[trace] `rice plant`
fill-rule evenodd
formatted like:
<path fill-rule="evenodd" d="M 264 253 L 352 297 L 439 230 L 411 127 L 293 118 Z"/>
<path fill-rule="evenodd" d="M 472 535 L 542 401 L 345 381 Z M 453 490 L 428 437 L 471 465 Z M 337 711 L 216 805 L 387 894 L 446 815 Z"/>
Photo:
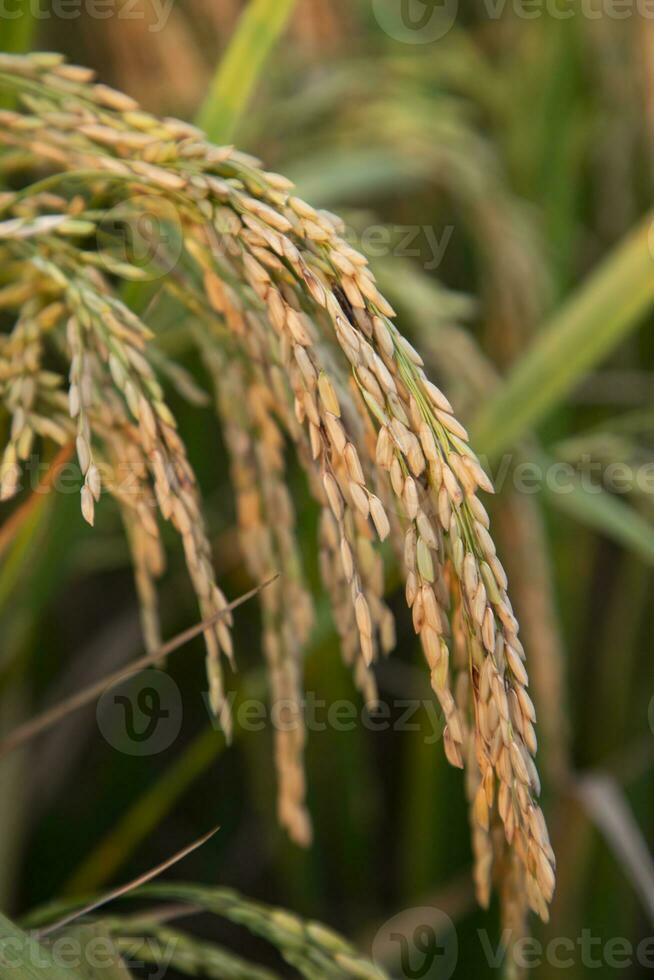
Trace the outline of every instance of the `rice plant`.
<path fill-rule="evenodd" d="M 58 938 L 86 954 L 96 941 L 107 944 L 111 980 L 144 973 L 257 978 L 407 975 L 407 962 L 458 951 L 457 970 L 477 976 L 554 977 L 550 939 L 572 945 L 576 975 L 588 965 L 583 936 L 602 936 L 598 954 L 608 967 L 612 937 L 628 935 L 635 970 L 645 956 L 654 870 L 646 843 L 651 759 L 650 568 L 654 561 L 651 497 L 651 342 L 646 329 L 654 302 L 651 237 L 651 27 L 642 11 L 618 24 L 582 11 L 565 20 L 549 9 L 526 21 L 514 5 L 465 11 L 436 43 L 400 42 L 375 1 L 180 0 L 159 25 L 115 11 L 109 20 L 41 18 L 0 19 L 0 51 L 52 46 L 67 53 L 0 56 L 0 901 L 20 927 L 0 915 L 0 950 L 20 949 L 16 976 L 26 980 L 37 956 L 58 980 L 83 980 L 56 959 Z M 155 663 L 182 696 L 174 745 L 138 760 L 116 752 L 92 706 L 118 679 Z M 189 847 L 156 872 L 184 857 L 195 885 L 135 883 L 101 894 L 117 874 L 170 853 L 172 840 L 205 831 L 207 815 L 223 828 L 194 858 Z M 242 709 L 269 700 L 270 725 L 244 726 Z M 396 231 L 414 231 L 428 256 L 395 241 Z M 205 641 L 206 682 L 192 652 L 172 652 Z M 423 713 L 431 732 L 406 722 L 400 706 Z M 314 703 L 326 705 L 327 726 L 315 724 Z"/>
<path fill-rule="evenodd" d="M 211 705 L 228 735 L 232 726 L 224 695 L 223 660 L 235 662 L 228 624 L 217 618 L 227 603 L 215 580 L 197 483 L 157 375 L 168 367 L 156 352 L 156 336 L 120 297 L 120 282 L 139 276 L 95 244 L 102 241 L 102 221 L 125 198 L 136 208 L 153 193 L 173 203 L 181 225 L 184 258 L 164 279 L 164 287 L 182 307 L 215 389 L 217 412 L 229 446 L 244 551 L 257 581 L 279 570 L 282 578 L 263 593 L 265 650 L 273 698 L 300 709 L 302 647 L 312 620 L 296 544 L 292 501 L 285 484 L 281 433 L 292 440 L 321 512 L 319 542 L 324 586 L 330 595 L 344 655 L 366 700 L 374 700 L 373 662 L 394 647 L 393 620 L 383 598 L 383 566 L 378 544 L 390 537 L 405 576 L 406 598 L 443 714 L 445 752 L 452 765 L 467 769 L 479 900 L 488 904 L 494 863 L 502 865 L 506 901 L 518 916 L 527 905 L 545 919 L 554 887 L 554 858 L 540 807 L 533 705 L 507 582 L 478 492 L 493 489 L 445 395 L 425 376 L 422 359 L 394 324 L 394 311 L 378 290 L 365 258 L 342 239 L 339 219 L 296 198 L 288 181 L 232 148 L 211 146 L 192 126 L 144 114 L 132 99 L 93 81 L 91 73 L 49 55 L 0 58 L 0 80 L 18 94 L 20 109 L 3 111 L 1 142 L 20 154 L 19 174 L 46 167 L 46 173 L 3 196 L 2 249 L 9 274 L 0 302 L 16 319 L 3 341 L 3 399 L 12 421 L 1 464 L 2 499 L 10 499 L 20 488 L 21 466 L 37 439 L 75 445 L 83 480 L 80 492 L 82 517 L 91 524 L 104 488 L 117 499 L 132 551 L 146 639 L 153 650 L 159 642 L 154 581 L 164 562 L 154 507 L 179 533 L 202 618 L 217 620 L 205 633 Z M 308 844 L 312 832 L 305 802 L 302 728 L 276 736 L 280 820 L 297 842 Z M 67 365 L 53 370 L 54 355 Z"/>

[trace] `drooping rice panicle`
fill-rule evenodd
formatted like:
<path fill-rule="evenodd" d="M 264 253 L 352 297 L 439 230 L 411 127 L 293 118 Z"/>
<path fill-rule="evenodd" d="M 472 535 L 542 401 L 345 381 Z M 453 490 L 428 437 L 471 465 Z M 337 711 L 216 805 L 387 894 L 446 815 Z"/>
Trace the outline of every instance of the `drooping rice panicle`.
<path fill-rule="evenodd" d="M 208 618 L 226 604 L 216 584 L 197 486 L 149 352 L 157 338 L 113 291 L 128 270 L 105 249 L 97 230 L 112 207 L 128 198 L 137 209 L 155 195 L 174 206 L 183 238 L 183 256 L 170 268 L 162 241 L 152 241 L 154 261 L 162 264 L 161 286 L 183 307 L 210 369 L 231 454 L 245 554 L 254 573 L 281 568 L 287 581 L 263 596 L 266 653 L 274 696 L 300 707 L 301 651 L 309 620 L 294 541 L 294 526 L 281 455 L 281 432 L 293 443 L 320 509 L 321 566 L 344 649 L 365 696 L 375 696 L 371 666 L 394 642 L 392 618 L 383 601 L 383 572 L 379 542 L 401 534 L 406 597 L 445 720 L 444 749 L 452 765 L 468 768 L 479 897 L 488 901 L 492 866 L 509 865 L 519 895 L 544 919 L 554 888 L 554 859 L 540 807 L 533 706 L 527 691 L 525 656 L 479 490 L 493 491 L 447 398 L 425 375 L 421 358 L 394 324 L 394 312 L 377 288 L 365 258 L 345 241 L 339 219 L 296 198 L 287 179 L 264 171 L 256 160 L 231 148 L 211 146 L 192 125 L 146 115 L 129 97 L 94 83 L 89 73 L 49 56 L 0 57 L 0 81 L 18 93 L 21 110 L 0 112 L 0 144 L 23 151 L 42 178 L 0 198 L 0 253 L 18 282 L 26 269 L 38 298 L 16 298 L 17 325 L 5 347 L 16 360 L 17 379 L 0 367 L 1 393 L 15 423 L 1 464 L 4 496 L 17 489 L 25 430 L 47 437 L 33 410 L 42 373 L 31 343 L 57 337 L 69 360 L 69 417 L 52 398 L 51 420 L 64 440 L 75 434 L 83 476 L 82 510 L 90 522 L 101 490 L 96 456 L 113 446 L 100 403 L 118 399 L 132 444 L 137 443 L 162 516 L 177 528 L 203 616 Z M 309 840 L 302 763 L 302 725 L 276 737 L 281 820 L 298 840 Z M 232 656 L 228 626 L 221 622 L 206 634 L 212 705 L 228 729 L 219 652 Z M 131 536 L 151 642 L 155 636 L 152 583 L 159 563 L 148 551 L 157 537 L 153 528 L 148 538 Z M 31 327 L 52 306 L 46 327 Z"/>
<path fill-rule="evenodd" d="M 296 842 L 307 845 L 311 838 L 311 822 L 305 803 L 304 746 L 306 738 L 302 705 L 302 650 L 312 626 L 313 614 L 311 600 L 302 583 L 302 571 L 294 531 L 295 523 L 292 501 L 284 480 L 283 440 L 274 415 L 274 395 L 258 383 L 247 386 L 242 363 L 228 364 L 222 352 L 204 342 L 203 347 L 205 361 L 213 378 L 218 406 L 225 430 L 225 437 L 232 459 L 231 475 L 237 500 L 238 520 L 243 551 L 255 580 L 266 581 L 277 571 L 281 575 L 261 596 L 264 626 L 263 647 L 267 660 L 272 703 L 285 709 L 275 725 L 275 758 L 279 783 L 278 804 L 279 820 Z"/>

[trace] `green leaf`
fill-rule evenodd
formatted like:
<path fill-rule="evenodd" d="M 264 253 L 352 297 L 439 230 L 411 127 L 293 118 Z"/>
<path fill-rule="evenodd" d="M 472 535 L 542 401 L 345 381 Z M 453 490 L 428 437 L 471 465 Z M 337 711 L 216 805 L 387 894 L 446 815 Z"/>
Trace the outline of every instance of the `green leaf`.
<path fill-rule="evenodd" d="M 471 439 L 477 451 L 493 459 L 514 444 L 553 410 L 585 375 L 617 346 L 641 321 L 654 302 L 654 258 L 652 252 L 652 230 L 654 215 L 650 214 L 610 255 L 543 328 L 530 348 L 518 362 L 496 394 L 490 398 L 471 423 Z"/>
<path fill-rule="evenodd" d="M 564 491 L 559 492 L 545 479 L 544 487 L 551 503 L 561 511 L 629 549 L 651 565 L 654 565 L 654 526 L 632 507 L 600 487 L 590 491 L 583 487 L 579 479 L 575 478 L 567 483 Z M 529 453 L 529 459 L 537 464 L 544 475 L 557 463 L 546 454 L 532 448 Z"/>
<path fill-rule="evenodd" d="M 51 951 L 31 936 L 20 929 L 0 912 L 0 977 L 10 977 L 14 980 L 82 980 L 82 974 L 72 969 L 66 969 L 58 966 Z"/>
<path fill-rule="evenodd" d="M 197 124 L 205 131 L 209 138 L 217 142 L 229 142 L 232 138 L 241 116 L 245 110 L 270 53 L 285 28 L 295 5 L 295 0 L 251 0 L 240 20 L 226 53 L 219 64 L 207 97 L 197 116 Z"/>

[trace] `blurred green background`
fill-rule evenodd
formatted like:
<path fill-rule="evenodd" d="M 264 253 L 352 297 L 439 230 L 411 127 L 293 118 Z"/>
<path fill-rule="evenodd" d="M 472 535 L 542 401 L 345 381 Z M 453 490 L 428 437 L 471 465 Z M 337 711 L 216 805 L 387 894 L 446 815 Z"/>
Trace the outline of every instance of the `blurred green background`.
<path fill-rule="evenodd" d="M 549 926 L 533 926 L 540 944 L 562 936 L 576 946 L 568 968 L 544 959 L 534 976 L 642 976 L 654 966 L 653 943 L 628 966 L 604 945 L 623 936 L 633 948 L 654 934 L 654 806 L 653 509 L 654 475 L 654 273 L 650 229 L 654 166 L 654 17 L 644 4 L 468 3 L 464 5 L 347 0 L 277 2 L 270 35 L 241 50 L 232 43 L 244 4 L 238 0 L 118 1 L 100 18 L 93 3 L 30 2 L 0 14 L 1 50 L 57 49 L 160 114 L 202 119 L 216 138 L 234 142 L 296 181 L 302 197 L 345 216 L 353 243 L 366 250 L 406 332 L 422 350 L 501 486 L 491 512 L 525 639 L 538 715 L 545 809 L 558 859 L 558 886 Z M 220 833 L 168 876 L 223 885 L 331 924 L 368 952 L 379 926 L 399 911 L 434 904 L 454 921 L 460 946 L 456 977 L 493 976 L 478 930 L 499 942 L 498 909 L 481 912 L 474 903 L 467 813 L 461 776 L 447 766 L 424 705 L 402 731 L 403 699 L 432 700 L 401 590 L 389 581 L 389 600 L 398 620 L 398 652 L 377 670 L 381 696 L 391 707 L 389 728 L 311 731 L 306 759 L 316 842 L 306 853 L 290 845 L 276 825 L 271 732 L 239 730 L 232 748 L 211 728 L 205 706 L 202 644 L 198 640 L 171 658 L 169 670 L 183 697 L 183 722 L 171 747 L 141 758 L 120 753 L 101 736 L 93 707 L 74 715 L 28 749 L 0 762 L 0 906 L 16 915 L 48 899 L 96 891 L 146 870 L 218 822 Z M 118 515 L 105 501 L 92 531 L 80 520 L 76 494 L 45 499 L 0 556 L 0 710 L 4 729 L 141 653 L 142 649 L 130 562 Z M 221 584 L 230 597 L 250 587 L 238 549 L 226 458 L 212 411 L 190 406 L 171 392 L 170 399 L 204 491 Z M 346 698 L 361 708 L 320 591 L 315 544 L 316 513 L 297 471 L 294 486 L 304 555 L 321 612 L 306 662 L 306 689 L 327 704 Z M 239 671 L 229 682 L 238 700 L 265 696 L 256 602 L 237 612 L 235 639 Z M 194 622 L 193 597 L 172 535 L 169 570 L 160 588 L 166 636 Z M 196 927 L 266 961 L 267 950 L 199 918 Z M 592 947 L 596 967 L 579 951 L 584 929 L 602 941 Z M 205 103 L 220 58 L 219 99 Z M 178 355 L 199 376 L 200 368 L 181 348 Z M 535 462 L 546 478 L 535 480 L 525 461 Z"/>

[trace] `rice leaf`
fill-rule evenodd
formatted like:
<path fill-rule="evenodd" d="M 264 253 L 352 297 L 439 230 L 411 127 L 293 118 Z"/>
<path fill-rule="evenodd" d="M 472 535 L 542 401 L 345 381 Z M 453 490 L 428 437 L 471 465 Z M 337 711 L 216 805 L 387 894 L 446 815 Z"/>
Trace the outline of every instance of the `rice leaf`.
<path fill-rule="evenodd" d="M 551 503 L 563 512 L 587 525 L 632 551 L 649 564 L 654 564 L 654 526 L 636 510 L 615 496 L 598 487 L 596 492 L 588 492 L 579 481 L 570 481 L 568 492 L 561 493 L 550 487 L 546 480 L 545 487 Z M 543 473 L 555 463 L 544 453 L 535 455 L 538 465 Z"/>
<path fill-rule="evenodd" d="M 295 0 L 251 0 L 240 20 L 227 51 L 219 65 L 211 85 L 209 93 L 198 115 L 197 123 L 213 141 L 227 142 L 232 138 L 240 118 L 248 103 L 271 50 L 281 35 L 294 8 Z"/>
<path fill-rule="evenodd" d="M 57 965 L 54 957 L 48 949 L 18 927 L 0 912 L 0 975 L 11 976 L 13 980 L 46 980 L 82 980 L 83 974 L 72 969 L 65 969 Z"/>
<path fill-rule="evenodd" d="M 532 345 L 511 371 L 506 381 L 479 411 L 472 424 L 471 438 L 478 451 L 492 459 L 514 444 L 558 405 L 591 368 L 598 364 L 640 323 L 654 301 L 654 261 L 651 243 L 652 214 L 629 234 L 543 328 Z"/>

